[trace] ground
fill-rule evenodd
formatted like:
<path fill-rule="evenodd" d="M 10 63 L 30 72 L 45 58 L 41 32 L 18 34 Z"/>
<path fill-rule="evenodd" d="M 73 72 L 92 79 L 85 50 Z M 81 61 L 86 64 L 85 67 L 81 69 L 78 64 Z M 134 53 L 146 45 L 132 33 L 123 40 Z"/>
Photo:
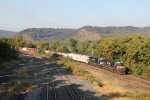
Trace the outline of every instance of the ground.
<path fill-rule="evenodd" d="M 80 63 L 78 63 L 80 67 L 84 68 L 86 70 L 92 74 L 92 75 L 98 79 L 100 79 L 104 85 L 102 88 L 100 88 L 96 89 L 97 96 L 98 96 L 102 99 L 109 99 L 107 98 L 112 99 L 119 100 L 123 99 L 124 100 L 128 99 L 127 100 L 131 99 L 131 100 L 134 98 L 129 98 L 124 96 L 131 94 L 145 93 L 149 93 L 150 91 L 150 81 L 148 81 L 129 75 L 119 75 L 102 69 L 96 68 L 92 66 Z"/>
<path fill-rule="evenodd" d="M 67 68 L 61 64 L 51 61 L 49 59 L 37 57 L 30 57 L 30 59 L 29 64 L 25 65 L 22 67 L 19 66 L 19 64 L 12 70 L 13 74 L 21 68 L 26 68 L 28 72 L 29 76 L 25 79 L 31 81 L 32 81 L 32 87 L 31 89 L 27 91 L 27 93 L 24 97 L 25 100 L 47 100 L 48 97 L 48 100 L 77 100 L 132 100 L 137 99 L 133 96 L 131 95 L 135 95 L 139 93 L 148 93 L 150 90 L 150 82 L 133 76 L 127 75 L 119 75 L 102 69 L 96 68 L 92 66 L 77 62 L 76 63 L 77 65 L 87 71 L 93 76 L 99 80 L 103 83 L 103 87 L 99 87 L 91 83 L 80 76 L 69 72 Z M 20 62 L 26 64 L 26 61 L 22 62 Z M 145 99 L 141 99 L 139 100 L 143 100 Z"/>

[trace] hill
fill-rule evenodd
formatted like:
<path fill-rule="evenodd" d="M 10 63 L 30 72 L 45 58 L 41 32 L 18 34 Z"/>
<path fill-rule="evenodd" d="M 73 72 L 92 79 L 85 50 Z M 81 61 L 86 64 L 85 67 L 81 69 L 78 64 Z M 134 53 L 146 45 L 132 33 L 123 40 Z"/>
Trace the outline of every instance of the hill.
<path fill-rule="evenodd" d="M 150 27 L 145 27 L 143 28 L 130 26 L 120 27 L 105 27 L 89 26 L 85 26 L 78 29 L 62 29 L 46 28 L 32 28 L 26 29 L 18 33 L 19 34 L 23 35 L 26 39 L 33 40 L 37 40 L 46 41 L 48 42 L 56 39 L 56 38 L 62 41 L 65 41 L 72 37 L 75 38 L 80 41 L 88 39 L 89 40 L 96 40 L 102 38 L 100 37 L 117 36 L 124 36 L 133 34 L 137 34 L 150 35 Z"/>
<path fill-rule="evenodd" d="M 48 41 L 52 41 L 56 39 L 62 40 L 65 41 L 71 37 L 74 36 L 75 32 L 76 34 L 76 29 L 61 29 L 47 28 L 28 28 L 30 29 L 26 29 L 18 33 L 19 35 L 23 35 L 26 39 L 33 40 Z"/>
<path fill-rule="evenodd" d="M 3 30 L 0 30 L 0 37 L 12 37 L 16 35 L 18 33 L 16 32 Z"/>

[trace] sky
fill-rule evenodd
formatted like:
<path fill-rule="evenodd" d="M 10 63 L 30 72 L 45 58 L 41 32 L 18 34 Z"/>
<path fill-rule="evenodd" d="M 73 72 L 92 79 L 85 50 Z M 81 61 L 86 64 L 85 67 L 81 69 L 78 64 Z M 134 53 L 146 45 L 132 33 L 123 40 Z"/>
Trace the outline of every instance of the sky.
<path fill-rule="evenodd" d="M 150 26 L 150 0 L 0 0 L 0 30 L 20 31 L 27 28 L 39 27 L 50 28 L 78 28 L 82 27 L 86 25 L 99 26 L 103 27 L 110 26 L 132 26 L 143 27 Z"/>

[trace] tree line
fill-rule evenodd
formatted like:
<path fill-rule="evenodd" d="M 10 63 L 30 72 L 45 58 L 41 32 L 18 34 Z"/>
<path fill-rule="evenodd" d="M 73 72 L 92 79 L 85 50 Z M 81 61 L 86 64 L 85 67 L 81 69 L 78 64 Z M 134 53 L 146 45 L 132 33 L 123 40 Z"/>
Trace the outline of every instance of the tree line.
<path fill-rule="evenodd" d="M 51 43 L 48 49 L 53 51 L 60 52 L 70 52 L 82 54 L 97 57 L 104 57 L 112 59 L 118 61 L 123 61 L 127 69 L 127 73 L 130 74 L 139 75 L 144 78 L 149 78 L 150 76 L 150 37 L 148 36 L 136 35 L 132 35 L 130 36 L 115 37 L 103 38 L 102 39 L 95 41 L 88 41 L 90 40 L 82 41 L 78 41 L 74 39 L 73 38 L 69 39 L 68 43 L 64 44 L 59 41 L 54 41 L 56 42 Z"/>
<path fill-rule="evenodd" d="M 55 41 L 48 43 L 41 43 L 40 41 L 32 42 L 27 41 L 22 38 L 24 37 L 19 36 L 14 38 L 6 39 L 0 39 L 0 61 L 5 60 L 9 60 L 14 58 L 16 53 L 16 48 L 14 47 L 30 47 L 37 48 L 39 53 L 44 52 L 44 50 L 50 50 L 56 52 L 70 52 L 82 54 L 97 57 L 104 57 L 124 62 L 124 63 L 128 70 L 128 73 L 131 74 L 139 75 L 146 78 L 149 77 L 150 77 L 150 38 L 149 36 L 135 35 L 129 35 L 131 36 L 113 37 L 103 38 L 99 40 L 93 41 L 88 40 L 82 41 L 78 41 L 73 38 L 70 38 L 67 43 L 63 43 L 56 39 Z"/>
<path fill-rule="evenodd" d="M 13 59 L 16 59 L 18 55 L 17 48 L 18 47 L 32 47 L 30 48 L 36 47 L 35 43 L 34 43 L 24 40 L 22 36 L 18 36 L 14 38 L 0 38 L 0 61 L 1 63 L 7 61 L 9 61 Z"/>

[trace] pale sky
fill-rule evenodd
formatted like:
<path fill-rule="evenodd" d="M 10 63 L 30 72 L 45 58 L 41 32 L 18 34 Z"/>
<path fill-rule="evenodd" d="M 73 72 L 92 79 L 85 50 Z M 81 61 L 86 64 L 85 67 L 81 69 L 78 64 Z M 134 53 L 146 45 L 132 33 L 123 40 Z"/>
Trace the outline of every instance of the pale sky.
<path fill-rule="evenodd" d="M 103 26 L 101 27 L 108 26 L 136 26 L 141 27 L 150 26 L 150 0 L 0 0 L 0 30 L 20 31 L 26 28 L 40 27 L 55 28 L 79 28 L 86 25 L 99 26 Z"/>

